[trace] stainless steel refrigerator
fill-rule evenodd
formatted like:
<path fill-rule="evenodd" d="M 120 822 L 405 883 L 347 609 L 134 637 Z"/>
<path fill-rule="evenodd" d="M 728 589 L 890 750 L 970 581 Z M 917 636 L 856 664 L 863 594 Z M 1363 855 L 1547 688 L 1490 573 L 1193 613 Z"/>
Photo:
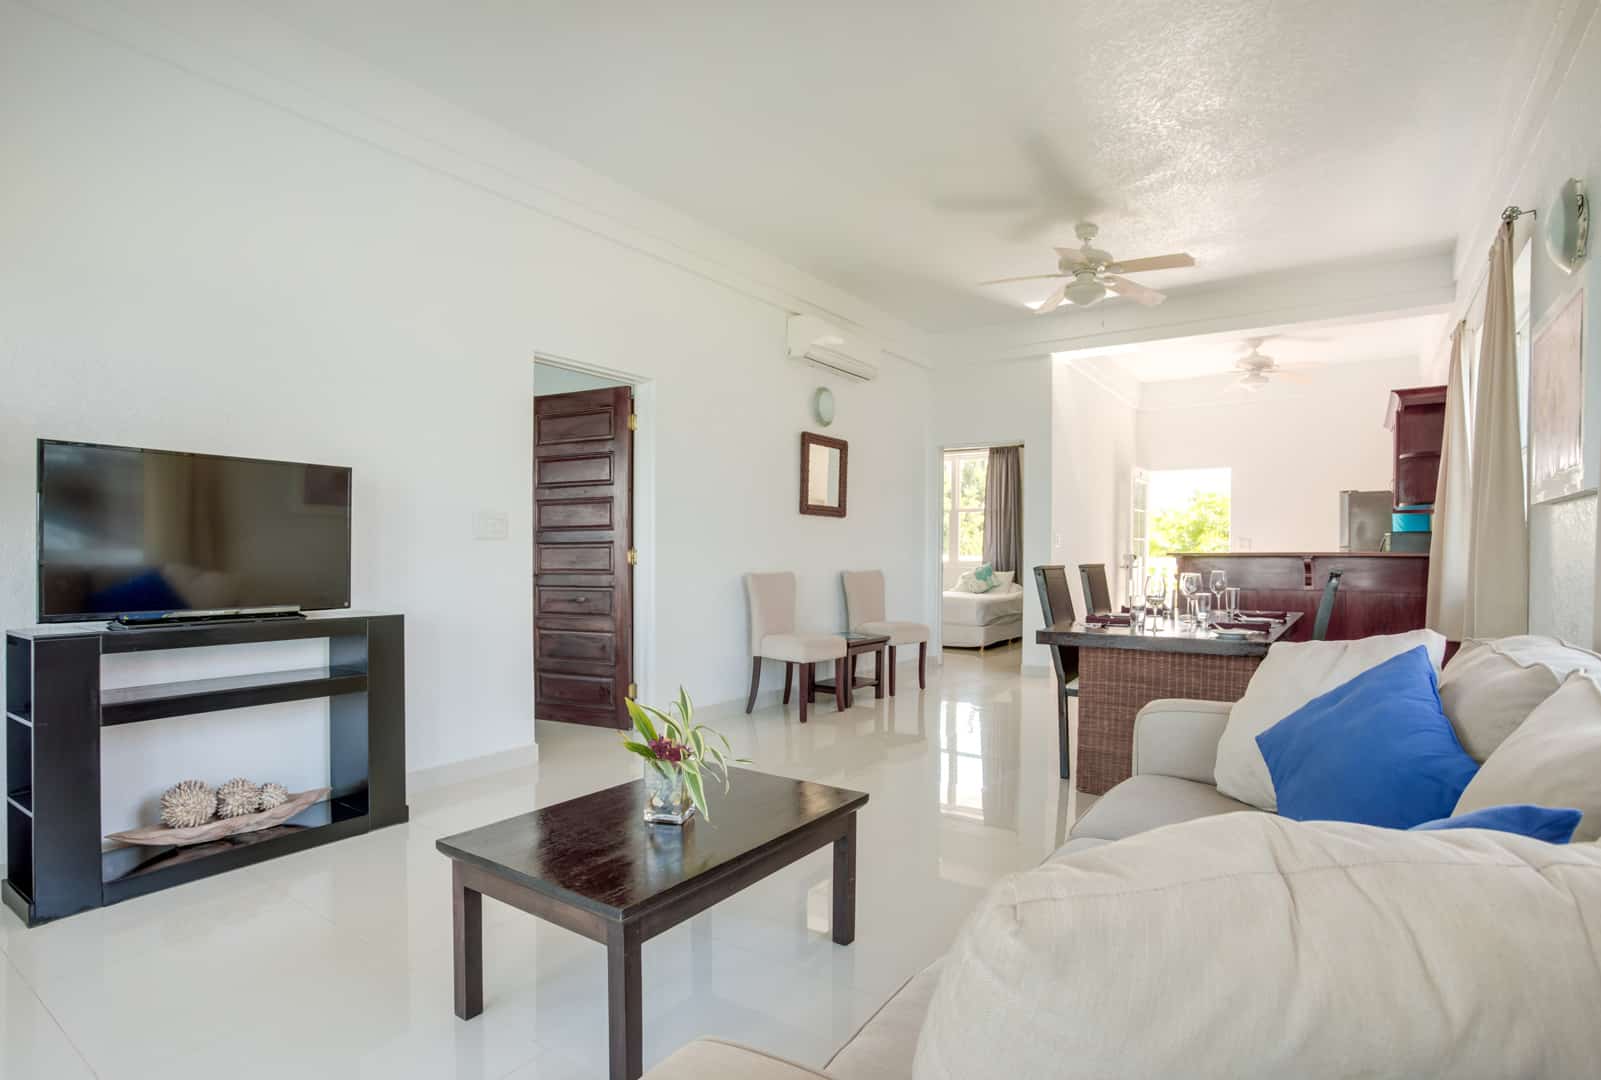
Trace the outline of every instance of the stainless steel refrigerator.
<path fill-rule="evenodd" d="M 1386 534 L 1390 531 L 1394 497 L 1389 490 L 1373 491 L 1344 490 L 1340 492 L 1340 551 L 1379 551 L 1383 549 Z"/>

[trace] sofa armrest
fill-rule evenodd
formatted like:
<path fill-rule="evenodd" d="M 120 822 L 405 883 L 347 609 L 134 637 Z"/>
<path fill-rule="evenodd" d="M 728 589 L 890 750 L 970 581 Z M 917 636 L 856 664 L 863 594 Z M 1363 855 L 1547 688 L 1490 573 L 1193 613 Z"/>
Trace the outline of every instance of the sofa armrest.
<path fill-rule="evenodd" d="M 1136 714 L 1133 742 L 1133 773 L 1138 774 L 1158 774 L 1213 785 L 1218 743 L 1226 726 L 1233 703 L 1183 699 L 1158 699 L 1147 704 Z"/>
<path fill-rule="evenodd" d="M 702 1038 L 688 1043 L 645 1074 L 642 1080 L 707 1080 L 712 1077 L 721 1080 L 828 1080 L 827 1074 L 751 1049 L 714 1039 Z"/>

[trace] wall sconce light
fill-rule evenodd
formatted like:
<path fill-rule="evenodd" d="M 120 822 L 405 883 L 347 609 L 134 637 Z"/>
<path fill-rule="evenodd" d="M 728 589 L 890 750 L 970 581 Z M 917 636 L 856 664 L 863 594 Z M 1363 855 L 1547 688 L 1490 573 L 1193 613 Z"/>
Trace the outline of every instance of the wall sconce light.
<path fill-rule="evenodd" d="M 1584 260 L 1587 254 L 1589 223 L 1589 203 L 1583 181 L 1569 178 L 1562 186 L 1547 211 L 1545 218 L 1547 250 L 1552 260 L 1566 273 L 1571 274 Z"/>

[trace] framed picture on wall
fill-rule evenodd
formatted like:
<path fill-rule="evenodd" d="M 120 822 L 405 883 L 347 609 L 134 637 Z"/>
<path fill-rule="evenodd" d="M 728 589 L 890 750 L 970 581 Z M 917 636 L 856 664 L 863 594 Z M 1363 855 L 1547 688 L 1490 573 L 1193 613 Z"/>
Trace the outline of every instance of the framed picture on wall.
<path fill-rule="evenodd" d="M 1529 387 L 1529 438 L 1530 504 L 1560 499 L 1580 491 L 1583 484 L 1583 335 L 1584 288 L 1576 289 L 1533 335 L 1530 354 Z"/>

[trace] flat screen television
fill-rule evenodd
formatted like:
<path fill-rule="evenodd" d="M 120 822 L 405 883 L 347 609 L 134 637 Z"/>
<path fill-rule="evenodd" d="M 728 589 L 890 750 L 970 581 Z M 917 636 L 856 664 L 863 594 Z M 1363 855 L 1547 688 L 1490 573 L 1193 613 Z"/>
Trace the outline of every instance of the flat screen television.
<path fill-rule="evenodd" d="M 77 621 L 171 612 L 297 606 L 303 609 L 346 608 L 350 603 L 351 529 L 351 472 L 350 468 L 49 440 L 38 441 L 38 615 L 42 622 Z"/>

